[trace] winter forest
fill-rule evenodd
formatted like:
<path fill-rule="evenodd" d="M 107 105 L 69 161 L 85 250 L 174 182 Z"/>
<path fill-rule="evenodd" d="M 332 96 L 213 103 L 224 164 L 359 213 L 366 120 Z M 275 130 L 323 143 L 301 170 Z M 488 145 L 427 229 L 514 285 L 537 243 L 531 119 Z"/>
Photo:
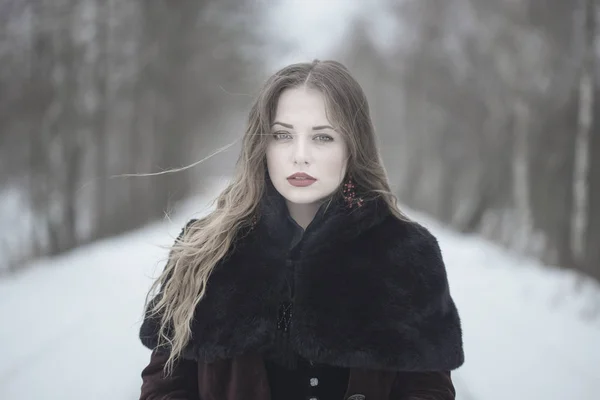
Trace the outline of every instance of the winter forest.
<path fill-rule="evenodd" d="M 0 282 L 18 279 L 40 260 L 55 259 L 104 240 L 133 232 L 168 218 L 181 202 L 200 196 L 214 196 L 209 182 L 232 173 L 251 102 L 266 77 L 284 64 L 315 59 L 339 59 L 354 73 L 368 95 L 383 158 L 393 190 L 407 210 L 423 215 L 451 232 L 487 241 L 512 254 L 575 277 L 572 291 L 600 283 L 600 10 L 596 0 L 339 0 L 182 0 L 178 1 L 56 0 L 0 0 Z M 464 400 L 495 399 L 477 390 L 476 376 L 465 373 L 461 386 Z M 586 317 L 599 327 L 600 297 L 589 298 Z M 0 398 L 2 393 L 14 366 L 0 364 Z M 0 311 L 8 308 L 13 295 L 4 297 L 0 285 Z M 592 392 L 582 388 L 577 399 L 591 399 Z M 159 173 L 201 162 L 180 172 Z M 581 350 L 599 356 L 600 348 Z M 547 398 L 512 396 L 516 399 Z M 585 370 L 590 378 L 597 372 Z"/>

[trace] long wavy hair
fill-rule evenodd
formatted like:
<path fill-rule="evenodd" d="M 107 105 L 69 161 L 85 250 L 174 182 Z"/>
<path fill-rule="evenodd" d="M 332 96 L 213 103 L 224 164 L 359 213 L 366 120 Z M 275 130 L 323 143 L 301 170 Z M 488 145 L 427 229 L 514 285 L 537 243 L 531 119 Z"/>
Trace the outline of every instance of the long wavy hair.
<path fill-rule="evenodd" d="M 344 65 L 335 61 L 322 61 L 316 60 L 311 63 L 298 63 L 282 68 L 267 80 L 251 108 L 239 158 L 236 164 L 234 175 L 228 186 L 217 197 L 215 210 L 190 225 L 182 237 L 172 245 L 166 267 L 151 287 L 146 300 L 146 308 L 150 297 L 160 288 L 160 292 L 156 302 L 148 312 L 150 316 L 160 316 L 159 345 L 165 345 L 171 350 L 164 371 L 169 374 L 175 362 L 181 355 L 191 336 L 191 325 L 196 307 L 205 294 L 208 280 L 215 267 L 230 251 L 240 230 L 250 226 L 258 215 L 258 205 L 264 193 L 267 172 L 265 155 L 279 96 L 285 89 L 304 86 L 319 90 L 325 97 L 328 117 L 345 140 L 348 148 L 348 161 L 346 175 L 351 177 L 362 192 L 382 197 L 393 215 L 402 220 L 409 220 L 398 208 L 396 197 L 391 193 L 387 176 L 380 157 L 367 100 L 363 90 Z M 342 191 L 341 184 L 336 193 Z"/>

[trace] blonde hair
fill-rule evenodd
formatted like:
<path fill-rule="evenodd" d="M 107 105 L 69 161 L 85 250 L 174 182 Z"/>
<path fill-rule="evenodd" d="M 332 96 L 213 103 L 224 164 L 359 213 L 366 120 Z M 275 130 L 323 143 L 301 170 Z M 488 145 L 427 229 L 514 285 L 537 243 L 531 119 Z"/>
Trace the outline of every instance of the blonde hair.
<path fill-rule="evenodd" d="M 326 100 L 328 114 L 346 140 L 349 155 L 346 175 L 350 175 L 363 192 L 383 197 L 393 215 L 402 220 L 409 220 L 398 208 L 396 198 L 391 192 L 385 170 L 381 161 L 367 100 L 363 90 L 347 69 L 340 62 L 315 60 L 311 63 L 296 63 L 281 69 L 268 79 L 251 108 L 241 151 L 232 180 L 217 198 L 215 210 L 203 218 L 191 223 L 180 238 L 173 244 L 165 269 L 151 287 L 145 302 L 148 308 L 150 295 L 160 287 L 160 294 L 152 308 L 148 312 L 150 317 L 160 316 L 160 328 L 158 334 L 158 346 L 166 345 L 171 351 L 164 370 L 169 374 L 175 362 L 181 355 L 191 336 L 191 325 L 196 307 L 205 294 L 208 280 L 215 267 L 235 245 L 235 239 L 242 228 L 251 226 L 253 219 L 258 218 L 258 206 L 265 190 L 266 170 L 265 153 L 279 96 L 286 89 L 305 85 L 321 91 Z"/>

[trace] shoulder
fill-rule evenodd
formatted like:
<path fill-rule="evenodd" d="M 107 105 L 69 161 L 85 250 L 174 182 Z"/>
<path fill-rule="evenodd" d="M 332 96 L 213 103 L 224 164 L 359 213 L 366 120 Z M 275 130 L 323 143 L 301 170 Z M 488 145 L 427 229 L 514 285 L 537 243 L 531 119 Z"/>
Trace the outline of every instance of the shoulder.
<path fill-rule="evenodd" d="M 415 284 L 425 284 L 430 287 L 437 287 L 443 290 L 447 285 L 446 268 L 437 237 L 426 227 L 415 221 L 404 221 L 390 215 L 376 230 L 376 234 L 369 238 L 373 241 L 371 245 L 375 247 L 386 269 L 390 269 L 392 273 Z"/>
<path fill-rule="evenodd" d="M 176 242 L 181 240 L 183 237 L 198 220 L 199 219 L 196 218 L 188 220 L 182 228 L 178 236 L 177 237 Z"/>
<path fill-rule="evenodd" d="M 380 240 L 386 238 L 382 242 L 385 244 L 386 250 L 390 257 L 402 259 L 408 256 L 428 256 L 441 258 L 441 250 L 436 236 L 426 227 L 415 221 L 404 221 L 392 216 L 388 216 L 377 229 L 377 235 Z"/>
<path fill-rule="evenodd" d="M 188 220 L 182 229 L 181 233 L 182 232 L 183 233 L 185 232 L 195 224 L 200 219 L 195 218 Z"/>
<path fill-rule="evenodd" d="M 172 244 L 169 253 L 169 260 L 170 258 L 171 260 L 174 255 L 174 247 L 182 240 L 185 235 L 190 229 L 198 220 L 199 219 L 189 219 L 181 229 L 180 232 Z"/>

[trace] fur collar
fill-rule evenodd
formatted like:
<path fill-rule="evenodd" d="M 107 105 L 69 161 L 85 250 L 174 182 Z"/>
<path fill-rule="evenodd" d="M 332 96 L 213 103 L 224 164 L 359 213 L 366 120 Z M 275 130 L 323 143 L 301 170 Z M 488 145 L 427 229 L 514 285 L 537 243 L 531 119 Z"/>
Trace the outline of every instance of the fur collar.
<path fill-rule="evenodd" d="M 253 244 L 260 247 L 266 258 L 301 258 L 309 255 L 321 253 L 341 244 L 348 243 L 390 215 L 387 205 L 381 198 L 368 199 L 363 207 L 346 207 L 343 197 L 338 194 L 333 197 L 331 201 L 323 204 L 319 209 L 313 220 L 303 233 L 302 240 L 297 246 L 290 250 L 290 244 L 293 236 L 299 228 L 291 219 L 284 199 L 277 191 L 269 179 L 266 179 L 266 192 L 261 202 L 259 210 L 259 220 L 254 230 Z"/>
<path fill-rule="evenodd" d="M 316 362 L 352 368 L 411 371 L 450 370 L 457 368 L 464 362 L 461 325 L 458 313 L 450 293 L 443 259 L 436 239 L 428 230 L 416 223 L 401 221 L 391 215 L 380 199 L 371 200 L 358 209 L 348 210 L 338 198 L 327 210 L 322 208 L 306 231 L 299 245 L 289 251 L 290 230 L 285 228 L 286 208 L 282 198 L 274 193 L 270 188 L 261 203 L 261 216 L 257 224 L 236 246 L 235 250 L 215 268 L 209 281 L 205 298 L 198 305 L 192 325 L 192 338 L 183 356 L 205 362 L 234 357 L 249 351 L 264 351 L 276 340 L 278 308 L 285 283 L 285 271 L 293 267 L 294 285 L 294 310 L 289 333 L 290 344 L 299 355 Z M 158 330 L 157 319 L 145 318 L 140 331 L 140 339 L 145 346 L 154 350 Z"/>

